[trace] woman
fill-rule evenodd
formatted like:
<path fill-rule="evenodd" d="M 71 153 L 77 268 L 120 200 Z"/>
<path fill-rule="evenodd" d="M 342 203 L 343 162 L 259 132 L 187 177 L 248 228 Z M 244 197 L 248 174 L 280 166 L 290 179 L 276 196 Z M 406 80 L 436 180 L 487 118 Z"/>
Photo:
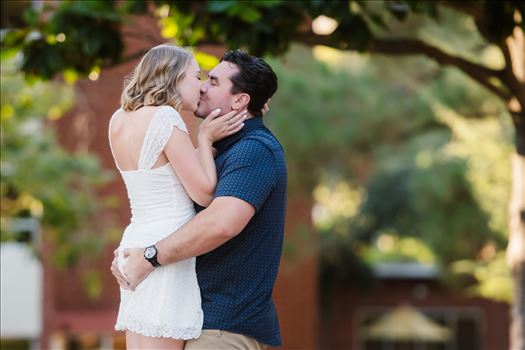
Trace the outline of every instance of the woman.
<path fill-rule="evenodd" d="M 217 179 L 211 143 L 239 131 L 243 126 L 245 112 L 232 112 L 216 118 L 220 111 L 214 111 L 200 124 L 198 138 L 198 150 L 194 149 L 179 111 L 196 111 L 200 95 L 200 68 L 189 50 L 169 45 L 160 45 L 147 52 L 135 69 L 125 85 L 121 98 L 121 109 L 115 112 L 110 121 L 109 128 L 110 145 L 116 166 L 123 178 L 128 192 L 132 216 L 130 224 L 125 229 L 119 249 L 150 246 L 175 231 L 195 215 L 192 200 L 202 206 L 206 206 L 211 202 Z M 126 330 L 127 348 L 158 349 L 183 349 L 185 339 L 196 338 L 200 335 L 203 319 L 199 289 L 195 272 L 195 257 L 172 265 L 158 267 L 133 291 L 121 289 L 121 302 L 115 330 Z M 120 256 L 119 267 L 121 271 L 125 260 Z"/>

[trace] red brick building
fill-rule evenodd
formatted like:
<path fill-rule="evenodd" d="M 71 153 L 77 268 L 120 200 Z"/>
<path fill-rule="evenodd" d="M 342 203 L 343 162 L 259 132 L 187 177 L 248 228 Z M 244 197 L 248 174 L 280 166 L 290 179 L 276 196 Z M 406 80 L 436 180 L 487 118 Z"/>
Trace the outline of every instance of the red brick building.
<path fill-rule="evenodd" d="M 436 268 L 410 263 L 378 265 L 374 269 L 376 281 L 367 285 L 359 283 L 359 280 L 350 278 L 336 283 L 335 287 L 323 292 L 322 319 L 320 326 L 320 349 L 329 349 L 396 350 L 400 349 L 409 350 L 425 349 L 442 350 L 452 349 L 493 350 L 506 350 L 509 346 L 509 305 L 480 298 L 470 298 L 462 296 L 438 280 Z M 450 335 L 446 341 L 413 341 L 389 340 L 388 335 L 381 339 L 370 338 L 368 332 L 381 318 L 402 305 L 409 305 L 411 309 L 427 318 L 439 326 L 447 329 Z M 419 324 L 414 325 L 406 318 L 399 318 L 404 335 L 411 333 L 414 338 L 424 338 Z M 392 323 L 388 327 L 396 328 Z M 408 327 L 414 328 L 409 332 Z"/>

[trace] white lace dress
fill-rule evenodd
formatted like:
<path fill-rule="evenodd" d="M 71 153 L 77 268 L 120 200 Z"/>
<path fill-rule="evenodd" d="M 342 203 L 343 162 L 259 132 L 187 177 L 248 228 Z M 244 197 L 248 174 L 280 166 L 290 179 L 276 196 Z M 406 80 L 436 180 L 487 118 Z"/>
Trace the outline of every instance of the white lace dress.
<path fill-rule="evenodd" d="M 162 106 L 157 110 L 150 123 L 143 142 L 137 170 L 123 171 L 119 169 L 127 189 L 131 210 L 131 221 L 125 230 L 119 248 L 122 254 L 123 248 L 134 247 L 144 248 L 157 242 L 175 231 L 195 215 L 193 204 L 169 163 L 157 168 L 152 168 L 163 150 L 175 127 L 187 133 L 186 127 L 180 115 L 172 107 Z M 115 326 L 115 330 L 126 330 L 152 337 L 166 337 L 180 339 L 190 339 L 199 337 L 203 321 L 200 292 L 195 271 L 195 257 L 174 264 L 158 267 L 133 291 L 121 289 L 121 299 L 117 322 Z M 119 261 L 120 268 L 126 263 L 121 254 Z"/>

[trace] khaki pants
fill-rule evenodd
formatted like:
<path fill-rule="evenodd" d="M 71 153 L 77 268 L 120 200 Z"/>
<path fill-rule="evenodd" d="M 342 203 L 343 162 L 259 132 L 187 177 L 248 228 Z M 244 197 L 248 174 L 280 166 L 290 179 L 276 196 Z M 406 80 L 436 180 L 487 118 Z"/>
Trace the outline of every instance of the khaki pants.
<path fill-rule="evenodd" d="M 187 340 L 184 350 L 228 350 L 232 349 L 245 350 L 266 350 L 267 346 L 250 337 L 243 335 L 220 330 L 202 330 L 200 337 L 196 339 Z"/>

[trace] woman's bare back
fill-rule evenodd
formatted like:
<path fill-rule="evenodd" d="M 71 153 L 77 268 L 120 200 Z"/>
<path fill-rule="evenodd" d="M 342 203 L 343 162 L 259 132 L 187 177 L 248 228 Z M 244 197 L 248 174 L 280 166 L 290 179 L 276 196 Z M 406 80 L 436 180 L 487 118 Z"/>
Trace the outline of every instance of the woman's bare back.
<path fill-rule="evenodd" d="M 115 161 L 120 171 L 130 171 L 137 170 L 142 147 L 146 133 L 153 117 L 160 107 L 158 106 L 146 106 L 135 111 L 127 112 L 121 109 L 114 114 L 110 123 L 109 135 Z M 152 167 L 155 168 L 165 165 L 169 161 L 163 152 Z"/>

